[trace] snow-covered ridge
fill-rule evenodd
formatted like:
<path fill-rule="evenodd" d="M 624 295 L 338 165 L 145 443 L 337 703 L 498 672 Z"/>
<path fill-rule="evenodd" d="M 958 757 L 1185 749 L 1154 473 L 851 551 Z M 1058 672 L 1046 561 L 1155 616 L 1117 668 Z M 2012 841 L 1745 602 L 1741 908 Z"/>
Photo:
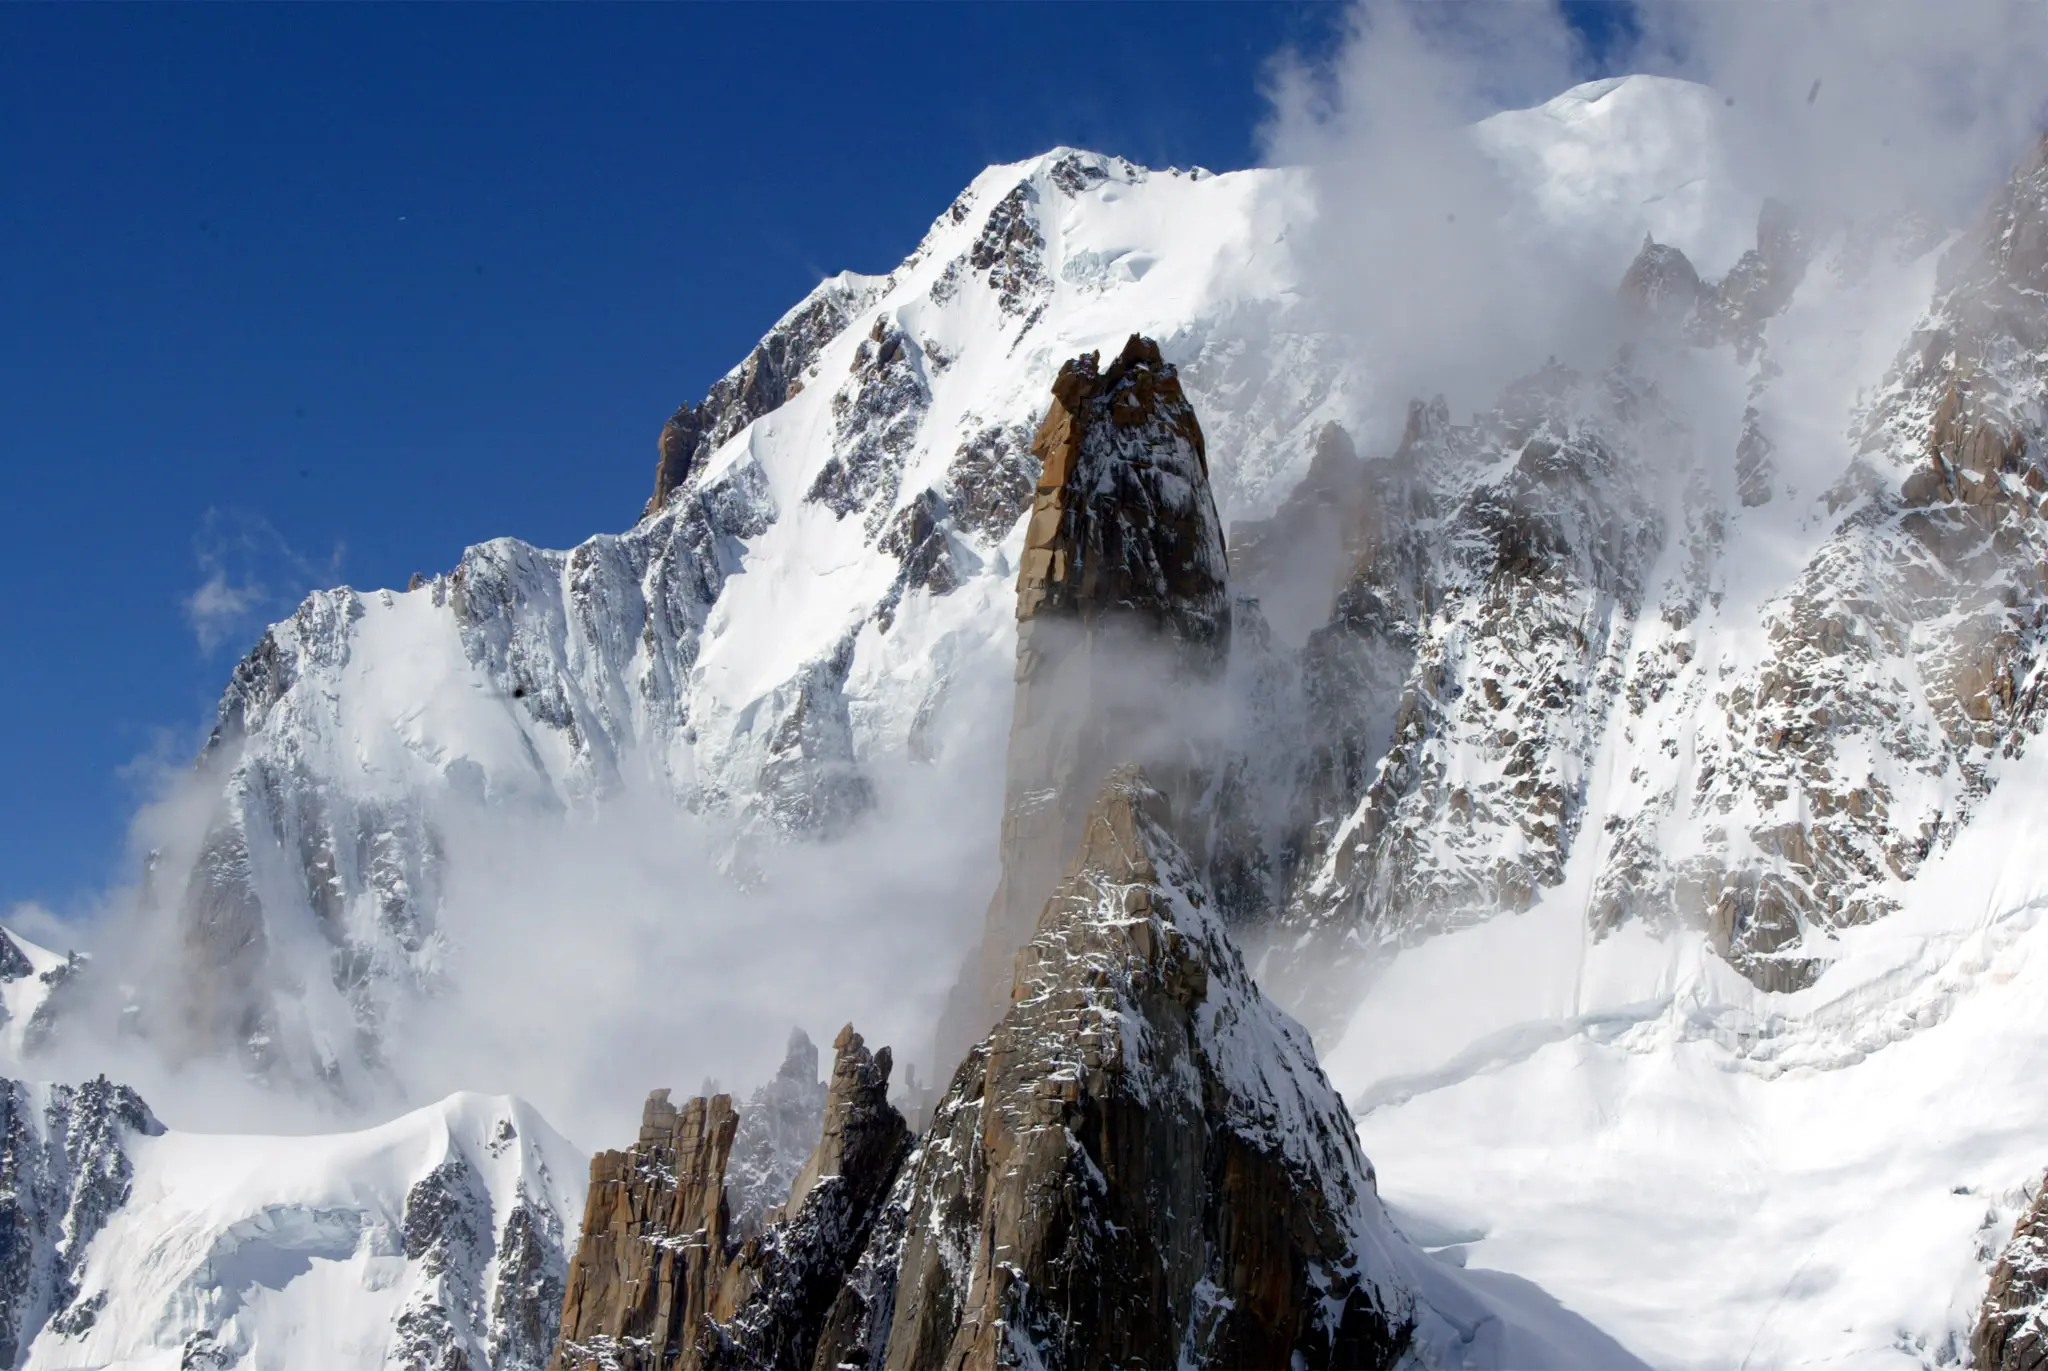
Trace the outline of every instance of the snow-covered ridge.
<path fill-rule="evenodd" d="M 320 1365 L 338 1371 L 405 1365 L 468 1365 L 506 1371 L 541 1371 L 553 1349 L 566 1257 L 582 1204 L 586 1159 L 525 1105 L 504 1097 L 456 1096 L 364 1132 L 327 1136 L 237 1136 L 165 1131 L 135 1101 L 119 1126 L 97 1130 L 92 1168 L 121 1183 L 95 1203 L 82 1252 L 70 1252 L 68 1286 L 18 1365 L 35 1371 Z M 21 1097 L 56 1123 L 61 1099 L 75 1116 L 90 1090 L 44 1087 Z"/>

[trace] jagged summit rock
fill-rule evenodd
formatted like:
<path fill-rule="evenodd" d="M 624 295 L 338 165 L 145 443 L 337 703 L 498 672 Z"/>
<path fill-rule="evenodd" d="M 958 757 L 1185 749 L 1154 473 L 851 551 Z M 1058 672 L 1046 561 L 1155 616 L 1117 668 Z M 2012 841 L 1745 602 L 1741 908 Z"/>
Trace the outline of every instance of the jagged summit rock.
<path fill-rule="evenodd" d="M 850 1028 L 840 1035 L 823 1138 L 792 1190 L 790 1217 L 735 1246 L 717 1190 L 736 1120 L 724 1096 L 674 1107 L 657 1091 L 635 1149 L 600 1155 L 564 1310 L 560 1368 L 857 1367 L 920 1371 L 1117 1366 L 1360 1368 L 1391 1366 L 1410 1341 L 1416 1314 L 1403 1241 L 1387 1219 L 1346 1109 L 1319 1069 L 1307 1034 L 1262 996 L 1172 830 L 1169 800 L 1132 767 L 1112 772 L 1087 814 L 1077 852 L 1015 964 L 1008 1012 L 958 1067 L 913 1152 L 887 1096 L 888 1053 L 867 1054 Z"/>
<path fill-rule="evenodd" d="M 757 1089 L 742 1108 L 726 1175 L 732 1230 L 740 1239 L 759 1233 L 771 1213 L 787 1203 L 793 1182 L 816 1144 L 825 1116 L 829 1086 L 819 1078 L 819 1049 L 800 1028 L 792 1030 L 785 1057 L 774 1077 Z"/>
<path fill-rule="evenodd" d="M 1766 200 L 1760 211 L 1754 247 L 1747 249 L 1719 282 L 1706 283 L 1680 248 L 1647 237 L 1624 276 L 1619 292 L 1625 311 L 1638 326 L 1699 345 L 1732 344 L 1745 359 L 1759 348 L 1765 323 L 1785 308 L 1804 276 L 1812 255 L 1811 235 L 1791 207 L 1778 200 Z"/>
<path fill-rule="evenodd" d="M 1092 624 L 1120 615 L 1131 615 L 1198 653 L 1228 647 L 1229 613 L 1222 534 L 1209 484 L 1204 435 L 1173 368 L 1163 361 L 1156 342 L 1134 333 L 1116 360 L 1103 370 L 1092 352 L 1065 364 L 1053 384 L 1053 401 L 1031 445 L 1042 465 L 1019 571 L 1017 615 L 1022 624 L 1068 616 Z"/>
<path fill-rule="evenodd" d="M 638 1141 L 628 1152 L 605 1152 L 594 1159 L 582 1234 L 564 1293 L 560 1344 L 550 1365 L 560 1371 L 696 1371 L 700 1368 L 804 1368 L 844 1272 L 853 1264 L 908 1147 L 907 1128 L 887 1098 L 891 1059 L 887 1047 L 871 1053 L 849 1024 L 835 1039 L 835 1059 L 818 1138 L 794 1184 L 755 1234 L 743 1235 L 734 1228 L 727 1170 L 742 1123 L 728 1096 L 697 1097 L 677 1108 L 663 1089 L 648 1097 Z"/>
<path fill-rule="evenodd" d="M 1689 259 L 1676 247 L 1658 243 L 1646 235 L 1641 249 L 1622 280 L 1621 294 L 1625 307 L 1639 320 L 1674 332 L 1683 326 L 1699 307 L 1707 290 Z"/>
<path fill-rule="evenodd" d="M 819 1366 L 882 1366 L 894 1371 L 1010 1366 L 1367 1367 L 1390 1365 L 1407 1339 L 1408 1295 L 1392 1272 L 1392 1238 L 1346 1110 L 1317 1067 L 1308 1037 L 1260 994 L 1171 830 L 1166 798 L 1134 768 L 1112 773 L 1089 812 L 1075 859 L 1016 962 L 1010 1011 L 956 1072 L 890 1206 L 901 1213 L 902 1235 L 880 1266 L 896 1274 L 845 1297 L 868 1317 L 835 1320 L 842 1343 L 820 1349 Z"/>
<path fill-rule="evenodd" d="M 1018 573 L 1016 694 L 1006 764 L 1002 873 L 982 938 L 941 1028 L 938 1058 L 949 1061 L 1000 1013 L 1011 953 L 1026 939 L 1079 831 L 1088 801 L 1104 774 L 1116 764 L 1185 756 L 1187 697 L 1217 676 L 1228 654 L 1231 614 L 1222 528 L 1210 487 L 1203 431 L 1173 369 L 1152 340 L 1134 334 L 1107 369 L 1090 353 L 1063 365 L 1031 449 L 1042 462 Z"/>

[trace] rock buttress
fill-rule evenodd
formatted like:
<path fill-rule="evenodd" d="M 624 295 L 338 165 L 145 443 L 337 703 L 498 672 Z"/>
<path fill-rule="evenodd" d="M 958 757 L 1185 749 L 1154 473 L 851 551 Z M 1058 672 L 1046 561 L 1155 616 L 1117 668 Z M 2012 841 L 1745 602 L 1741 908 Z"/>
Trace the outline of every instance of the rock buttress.
<path fill-rule="evenodd" d="M 787 1207 L 769 1211 L 760 1234 L 736 1241 L 726 1191 L 726 1171 L 741 1120 L 726 1095 L 693 1099 L 677 1110 L 660 1090 L 648 1100 L 639 1140 L 630 1151 L 601 1153 L 594 1161 L 584 1224 L 564 1296 L 561 1340 L 550 1366 L 557 1371 L 708 1371 L 712 1368 L 804 1371 L 843 1277 L 858 1256 L 909 1147 L 906 1124 L 886 1098 L 892 1058 L 887 1047 L 871 1053 L 849 1024 L 839 1035 L 820 1141 L 796 1179 Z"/>
<path fill-rule="evenodd" d="M 1263 998 L 1174 839 L 1166 799 L 1133 767 L 1112 774 L 1086 819 L 1079 853 L 1016 961 L 1011 1009 L 960 1066 L 836 1305 L 813 1366 L 962 1371 L 1003 1366 L 1378 1367 L 1391 1365 L 1409 1341 L 1411 1296 L 1390 1275 L 1393 1237 L 1345 1108 L 1318 1068 L 1306 1033 Z"/>
<path fill-rule="evenodd" d="M 2048 1185 L 2044 1187 L 2017 1223 L 2012 1237 L 1996 1263 L 1971 1341 L 1972 1364 L 1982 1371 L 2044 1371 L 2048 1366 Z"/>
<path fill-rule="evenodd" d="M 1228 654 L 1231 622 L 1223 533 L 1210 489 L 1203 432 L 1174 372 L 1151 340 L 1135 335 L 1105 370 L 1092 352 L 1065 364 L 1054 384 L 1051 404 L 1032 444 L 1041 465 L 1018 577 L 1016 701 L 1007 758 L 1001 882 L 991 905 L 980 951 L 971 959 L 940 1034 L 940 1061 L 951 1060 L 1001 1013 L 1012 953 L 1026 939 L 1076 840 L 1088 798 L 1113 765 L 1148 762 L 1161 774 L 1185 751 L 1183 695 L 1218 674 Z"/>

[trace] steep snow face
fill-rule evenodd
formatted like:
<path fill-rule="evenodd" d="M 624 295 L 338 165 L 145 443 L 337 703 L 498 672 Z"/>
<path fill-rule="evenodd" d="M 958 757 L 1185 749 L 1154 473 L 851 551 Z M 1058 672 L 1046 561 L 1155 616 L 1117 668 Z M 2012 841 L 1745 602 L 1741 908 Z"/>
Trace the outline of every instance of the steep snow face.
<path fill-rule="evenodd" d="M 979 726 L 977 684 L 1003 679 L 1013 658 L 1012 586 L 1035 465 L 1026 445 L 1057 366 L 1079 353 L 1116 349 L 1135 327 L 1159 339 L 1202 417 L 1223 518 L 1268 513 L 1306 469 L 1313 431 L 1371 398 L 1340 340 L 1312 327 L 1287 229 L 1314 213 L 1309 179 L 1295 171 L 1153 172 L 1114 158 L 1062 149 L 978 176 L 892 274 L 830 278 L 780 322 L 743 365 L 664 429 L 656 500 L 636 528 L 557 553 L 502 539 L 470 548 L 456 569 L 404 592 L 321 591 L 268 634 L 234 673 L 203 768 L 214 797 L 205 827 L 166 842 L 149 887 L 161 907 L 159 962 L 180 968 L 138 991 L 132 1020 L 178 1055 L 231 1053 L 257 1078 L 374 1094 L 396 1015 L 443 981 L 451 959 L 442 907 L 452 862 L 442 810 L 468 805 L 574 817 L 623 794 L 735 819 L 759 834 L 840 835 L 874 808 L 877 767 L 896 757 L 941 760 Z M 1711 141 L 1712 101 L 1684 85 L 1631 78 L 1487 123 L 1477 133 L 1547 222 L 1614 224 L 1632 240 L 1647 224 L 1711 255 L 1725 206 L 1691 168 Z M 1686 216 L 1642 208 L 1649 187 L 1689 187 Z"/>
<path fill-rule="evenodd" d="M 52 998 L 87 962 L 78 953 L 59 954 L 34 943 L 12 931 L 0 927 L 0 1057 L 14 1061 L 42 1044 L 49 1034 L 60 1002 Z"/>
<path fill-rule="evenodd" d="M 1842 931 L 1830 972 L 1797 994 L 1763 993 L 1739 977 L 1694 932 L 1657 938 L 1639 925 L 1591 943 L 1583 920 L 1591 862 L 1532 910 L 1434 940 L 1395 959 L 1327 1055 L 1394 1208 L 1415 1231 L 1433 1231 L 1468 1265 L 1526 1276 L 1656 1366 L 1954 1366 L 1967 1348 L 1993 1264 L 2048 1159 L 2048 1108 L 2037 1083 L 2047 1066 L 2048 874 L 2039 859 L 2039 815 L 2048 800 L 2048 759 L 2033 755 L 1999 763 L 1998 806 L 1984 813 L 1914 881 L 1904 907 L 1880 921 Z"/>
<path fill-rule="evenodd" d="M 26 1350 L 25 1368 L 219 1369 L 302 1367 L 361 1368 L 467 1366 L 539 1371 L 553 1350 L 566 1266 L 564 1243 L 581 1211 L 586 1160 L 525 1105 L 503 1097 L 457 1096 L 359 1134 L 291 1137 L 231 1136 L 127 1129 L 118 1147 L 124 1191 L 82 1234 L 83 1260 L 73 1260 L 71 1304 Z"/>

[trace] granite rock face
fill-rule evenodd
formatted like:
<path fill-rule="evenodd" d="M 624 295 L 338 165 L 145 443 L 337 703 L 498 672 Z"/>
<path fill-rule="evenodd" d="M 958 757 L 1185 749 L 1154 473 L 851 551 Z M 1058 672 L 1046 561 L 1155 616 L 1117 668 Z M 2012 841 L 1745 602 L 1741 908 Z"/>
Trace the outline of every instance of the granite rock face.
<path fill-rule="evenodd" d="M 1193 695 L 1221 673 L 1229 652 L 1231 612 L 1222 529 L 1210 488 L 1203 431 L 1174 371 L 1151 340 L 1134 335 L 1107 369 L 1090 353 L 1063 366 L 1031 448 L 1041 464 L 1017 580 L 1018 636 L 1015 701 L 1007 757 L 1001 876 L 978 953 L 973 955 L 940 1036 L 940 1060 L 950 1060 L 1000 1013 L 1012 953 L 1026 938 L 1078 835 L 1088 798 L 1110 768 L 1123 762 L 1164 762 L 1186 749 L 1182 725 Z"/>
<path fill-rule="evenodd" d="M 1970 1345 L 1972 1364 L 1980 1371 L 2041 1371 L 2048 1366 L 2048 1187 L 2044 1187 L 2017 1223 L 2011 1239 L 1998 1258 Z"/>
<path fill-rule="evenodd" d="M 565 1290 L 559 1347 L 551 1365 L 561 1371 L 695 1371 L 699 1368 L 808 1367 L 818 1333 L 844 1273 L 855 1260 L 907 1149 L 907 1129 L 886 1097 L 892 1058 L 887 1048 L 871 1053 L 849 1025 L 836 1039 L 834 1067 L 823 1111 L 823 1132 L 783 1205 L 766 1213 L 761 1232 L 741 1240 L 732 1223 L 727 1171 L 740 1121 L 727 1095 L 692 1099 L 678 1109 L 661 1090 L 648 1099 L 639 1140 L 629 1152 L 605 1152 L 594 1159 L 582 1235 Z"/>
<path fill-rule="evenodd" d="M 1317 1066 L 1306 1034 L 1262 997 L 1170 828 L 1166 798 L 1132 768 L 1113 772 L 1088 815 L 1078 854 L 1016 962 L 1011 1010 L 959 1067 L 891 1203 L 901 1218 L 884 1222 L 896 1279 L 851 1283 L 844 1301 L 868 1316 L 834 1321 L 838 1344 L 820 1348 L 818 1366 L 884 1366 L 894 1371 L 1011 1366 L 1371 1367 L 1391 1365 L 1407 1340 L 1405 1294 L 1387 1274 L 1388 1228 L 1347 1112 Z"/>
<path fill-rule="evenodd" d="M 1318 1067 L 1308 1035 L 1259 992 L 1192 863 L 1173 837 L 1169 800 L 1134 767 L 1113 771 L 1087 815 L 1076 855 L 1015 963 L 1009 1012 L 960 1064 L 914 1151 L 886 1097 L 888 1060 L 842 1032 L 822 1140 L 792 1189 L 789 1213 L 747 1243 L 732 1242 L 718 1183 L 737 1122 L 724 1096 L 674 1109 L 657 1093 L 637 1147 L 597 1158 L 582 1247 L 572 1269 L 558 1368 L 769 1367 L 919 1371 L 1120 1366 L 1363 1368 L 1393 1366 L 1411 1339 L 1415 1300 L 1400 1274 L 1402 1241 L 1387 1219 L 1346 1109 Z"/>

